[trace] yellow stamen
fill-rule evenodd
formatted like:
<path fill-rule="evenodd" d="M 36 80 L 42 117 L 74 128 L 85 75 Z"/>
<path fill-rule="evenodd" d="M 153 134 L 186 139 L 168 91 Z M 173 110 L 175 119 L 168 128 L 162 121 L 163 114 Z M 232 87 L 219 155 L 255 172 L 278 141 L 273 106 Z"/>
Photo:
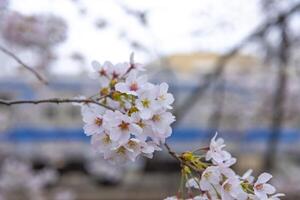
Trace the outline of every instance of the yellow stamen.
<path fill-rule="evenodd" d="M 119 123 L 119 128 L 123 131 L 128 131 L 129 129 L 129 125 L 131 124 L 123 121 L 122 121 L 120 125 Z"/>
<path fill-rule="evenodd" d="M 95 119 L 95 123 L 97 126 L 101 126 L 103 122 L 103 119 L 102 119 L 98 117 Z"/>

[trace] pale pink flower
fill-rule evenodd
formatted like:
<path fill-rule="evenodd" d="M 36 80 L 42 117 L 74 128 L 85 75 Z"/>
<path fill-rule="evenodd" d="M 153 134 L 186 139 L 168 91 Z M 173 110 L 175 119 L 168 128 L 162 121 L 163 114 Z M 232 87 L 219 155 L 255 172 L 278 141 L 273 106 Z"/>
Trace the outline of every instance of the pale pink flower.
<path fill-rule="evenodd" d="M 138 93 L 144 86 L 147 81 L 147 76 L 137 76 L 137 72 L 136 71 L 132 71 L 134 72 L 129 73 L 128 77 L 126 78 L 125 82 L 121 82 L 117 83 L 115 87 L 117 91 L 119 91 L 123 93 L 134 95 L 137 95 Z"/>
<path fill-rule="evenodd" d="M 272 177 L 272 175 L 268 173 L 262 173 L 258 178 L 254 185 L 254 192 L 257 197 L 262 200 L 266 200 L 268 199 L 268 195 L 272 194 L 276 192 L 276 189 L 271 185 L 267 183 Z"/>
<path fill-rule="evenodd" d="M 222 184 L 221 195 L 222 200 L 246 200 L 248 197 L 247 193 L 243 191 L 242 187 L 240 184 L 240 183 L 239 179 L 235 177 L 230 177 L 232 178 L 229 178 Z"/>
<path fill-rule="evenodd" d="M 168 93 L 168 88 L 169 88 L 168 84 L 164 83 L 162 83 L 158 86 L 157 87 L 157 96 L 156 98 L 160 106 L 162 106 L 164 108 L 168 109 L 172 109 L 171 103 L 172 104 L 174 102 L 174 98 L 172 94 Z"/>
<path fill-rule="evenodd" d="M 104 109 L 102 107 L 98 106 L 94 106 L 90 107 L 86 106 L 82 108 L 82 112 L 83 120 L 85 123 L 84 128 L 83 128 L 86 135 L 89 136 L 90 136 L 97 133 L 102 133 L 104 129 L 103 126 L 103 118 L 102 114 L 104 113 Z"/>

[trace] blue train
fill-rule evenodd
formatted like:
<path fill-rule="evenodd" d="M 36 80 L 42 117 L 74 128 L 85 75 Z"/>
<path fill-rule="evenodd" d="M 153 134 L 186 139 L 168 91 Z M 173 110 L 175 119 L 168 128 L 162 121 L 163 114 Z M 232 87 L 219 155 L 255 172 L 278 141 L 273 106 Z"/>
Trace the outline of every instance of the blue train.
<path fill-rule="evenodd" d="M 14 154 L 31 159 L 41 159 L 59 165 L 69 159 L 82 159 L 86 160 L 90 159 L 92 154 L 89 143 L 89 138 L 83 134 L 81 117 L 79 108 L 69 105 L 19 105 L 8 107 L 4 106 L 0 106 L 1 123 L 0 132 L 0 152 L 10 154 Z M 51 83 L 47 87 L 31 85 L 21 80 L 13 80 L 0 80 L 0 99 L 32 99 L 56 97 L 72 97 L 80 95 L 92 95 L 93 91 L 97 91 L 97 84 L 91 81 L 68 79 L 60 80 L 56 80 Z M 214 134 L 212 130 L 204 126 L 209 115 L 212 102 L 210 97 L 204 97 L 192 110 L 182 122 L 179 126 L 175 127 L 172 136 L 167 140 L 175 150 L 180 151 L 196 148 L 200 146 L 205 146 L 210 138 Z M 227 127 L 226 120 L 220 128 L 220 135 L 228 140 L 229 148 L 241 152 L 252 152 L 263 151 L 270 136 L 270 132 L 267 126 L 254 126 L 238 127 L 244 123 L 236 122 L 237 125 L 231 129 Z M 299 144 L 300 138 L 299 130 L 292 127 L 283 129 L 279 142 L 280 149 L 290 151 L 299 151 L 300 149 L 294 144 Z M 170 85 L 170 90 L 175 96 L 177 100 L 175 107 L 182 103 L 187 96 L 194 91 L 196 85 L 188 84 L 180 84 L 177 82 Z M 226 92 L 235 97 L 244 100 L 256 95 L 244 88 L 233 85 L 226 85 Z M 235 119 L 230 112 L 224 114 L 224 118 L 231 118 Z M 207 96 L 213 91 L 211 89 Z"/>

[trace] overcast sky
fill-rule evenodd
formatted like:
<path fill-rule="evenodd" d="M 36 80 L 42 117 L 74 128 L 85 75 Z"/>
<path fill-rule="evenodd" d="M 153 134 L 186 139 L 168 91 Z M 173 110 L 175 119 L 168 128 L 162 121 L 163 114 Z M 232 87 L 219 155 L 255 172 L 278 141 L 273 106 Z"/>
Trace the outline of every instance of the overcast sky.
<path fill-rule="evenodd" d="M 105 60 L 110 60 L 115 62 L 127 60 L 132 49 L 125 38 L 137 41 L 146 46 L 150 53 L 135 52 L 137 60 L 144 62 L 157 58 L 157 55 L 165 55 L 182 52 L 207 51 L 223 51 L 237 42 L 247 35 L 261 20 L 261 15 L 258 0 L 119 0 L 77 0 L 75 4 L 72 0 L 12 0 L 11 8 L 27 14 L 38 13 L 52 13 L 63 17 L 69 25 L 68 40 L 57 48 L 59 55 L 59 60 L 55 64 L 58 72 L 76 73 L 76 66 L 68 56 L 73 52 L 81 52 L 87 59 L 88 63 L 92 60 L 97 60 L 101 62 Z M 143 27 L 136 18 L 128 15 L 120 5 L 120 2 L 129 8 L 141 10 L 148 10 L 149 27 Z M 95 27 L 95 21 L 100 18 L 106 20 L 109 25 L 104 29 L 100 30 Z M 88 13 L 84 16 L 78 11 L 84 8 Z M 124 38 L 119 38 L 121 33 Z"/>

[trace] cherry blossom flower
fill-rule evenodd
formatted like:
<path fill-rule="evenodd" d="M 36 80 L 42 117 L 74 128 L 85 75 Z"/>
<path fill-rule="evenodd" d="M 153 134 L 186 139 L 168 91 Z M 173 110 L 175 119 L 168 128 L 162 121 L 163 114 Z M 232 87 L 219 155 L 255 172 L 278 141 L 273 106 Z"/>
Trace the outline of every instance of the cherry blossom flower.
<path fill-rule="evenodd" d="M 113 65 L 112 63 L 108 61 L 104 62 L 104 64 L 102 65 L 97 61 L 92 61 L 92 63 L 91 63 L 98 76 L 101 78 L 104 78 L 102 77 L 108 78 L 108 69 L 114 66 Z"/>
<path fill-rule="evenodd" d="M 138 134 L 143 131 L 142 130 L 137 124 L 132 123 L 132 119 L 129 116 L 125 115 L 118 111 L 114 111 L 110 111 L 110 110 L 106 112 L 104 116 L 105 120 L 105 124 L 106 128 L 110 131 L 108 133 L 113 141 L 116 141 L 125 142 L 129 140 L 131 136 L 131 134 Z"/>
<path fill-rule="evenodd" d="M 168 89 L 169 87 L 167 83 L 161 83 L 157 88 L 157 97 L 156 97 L 159 104 L 160 105 L 165 108 L 169 109 L 173 109 L 172 108 L 171 104 L 174 102 L 174 98 L 172 94 L 168 93 Z"/>
<path fill-rule="evenodd" d="M 125 82 L 121 82 L 117 84 L 116 85 L 115 87 L 117 91 L 121 91 L 119 92 L 135 95 L 137 95 L 139 91 L 143 88 L 144 85 L 147 81 L 147 77 L 146 75 L 138 77 L 137 78 L 137 73 L 138 72 L 134 71 L 130 73 L 126 79 Z"/>
<path fill-rule="evenodd" d="M 103 117 L 104 109 L 101 107 L 97 106 L 95 107 L 94 105 L 93 109 L 89 109 L 86 107 L 82 109 L 82 112 L 83 120 L 85 123 L 84 128 L 83 128 L 86 135 L 89 136 L 98 133 L 102 133 L 104 129 L 103 126 Z"/>
<path fill-rule="evenodd" d="M 108 75 L 112 80 L 122 78 L 128 70 L 130 66 L 129 67 L 128 63 L 118 63 L 116 64 L 111 67 L 109 67 L 107 71 L 108 71 Z"/>
<path fill-rule="evenodd" d="M 96 152 L 103 153 L 107 151 L 110 151 L 110 149 L 116 146 L 116 143 L 113 142 L 110 137 L 107 133 L 104 132 L 100 134 L 96 134 L 92 135 L 91 142 L 92 145 Z"/>
<path fill-rule="evenodd" d="M 242 187 L 241 187 L 239 179 L 235 177 L 230 177 L 223 183 L 221 193 L 222 200 L 236 200 L 234 199 L 242 200 L 246 200 L 248 197 L 247 193 L 243 191 Z"/>
<path fill-rule="evenodd" d="M 107 61 L 102 64 L 102 65 L 97 61 L 92 61 L 92 66 L 94 70 L 97 73 L 93 74 L 92 73 L 92 77 L 100 78 L 99 79 L 102 87 L 104 88 L 109 86 L 110 81 L 108 69 L 114 66 L 113 65 L 111 62 Z"/>
<path fill-rule="evenodd" d="M 138 99 L 137 98 L 136 106 L 139 110 L 139 113 L 142 119 L 149 119 L 153 116 L 154 112 L 158 110 L 159 106 L 156 100 L 155 91 L 153 87 L 146 89 L 141 92 Z"/>
<path fill-rule="evenodd" d="M 207 191 L 211 189 L 212 185 L 218 185 L 222 178 L 221 173 L 218 167 L 215 166 L 211 166 L 207 168 L 202 174 L 200 182 L 200 186 L 202 190 Z"/>
<path fill-rule="evenodd" d="M 125 163 L 129 160 L 131 161 L 135 161 L 136 155 L 137 155 L 136 152 L 132 151 L 128 149 L 124 146 L 119 146 L 114 148 L 113 148 L 109 151 L 104 152 L 104 159 L 108 160 L 109 161 L 113 164 L 120 164 Z"/>
<path fill-rule="evenodd" d="M 276 189 L 271 185 L 267 183 L 272 177 L 272 175 L 268 173 L 262 173 L 258 178 L 256 182 L 254 184 L 254 192 L 257 197 L 262 200 L 266 200 L 268 199 L 268 195 L 271 194 L 275 193 Z"/>
<path fill-rule="evenodd" d="M 252 177 L 251 175 L 253 171 L 254 170 L 250 169 L 246 171 L 241 178 L 241 179 L 246 181 L 251 184 L 253 183 L 254 179 L 253 175 Z"/>
<path fill-rule="evenodd" d="M 175 117 L 169 112 L 155 112 L 152 117 L 148 122 L 151 126 L 153 131 L 154 131 L 154 134 L 158 140 L 164 143 L 165 138 L 169 137 L 171 134 L 172 130 L 170 125 L 175 121 Z"/>
<path fill-rule="evenodd" d="M 228 160 L 231 159 L 231 154 L 226 151 L 222 150 L 226 145 L 224 144 L 224 140 L 221 138 L 216 139 L 217 135 L 217 132 L 214 137 L 211 140 L 208 152 L 206 154 L 206 160 L 212 160 L 217 163 L 223 163 Z"/>

